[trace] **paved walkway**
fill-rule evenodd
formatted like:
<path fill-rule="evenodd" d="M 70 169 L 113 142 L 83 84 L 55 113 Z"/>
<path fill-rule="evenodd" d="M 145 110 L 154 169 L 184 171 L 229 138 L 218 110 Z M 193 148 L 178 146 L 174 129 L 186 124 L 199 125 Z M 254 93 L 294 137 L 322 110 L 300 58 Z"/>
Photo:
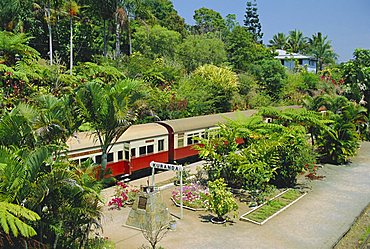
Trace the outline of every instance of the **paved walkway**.
<path fill-rule="evenodd" d="M 203 249 L 208 248 L 212 249 L 243 248 L 311 248 L 331 248 L 337 241 L 350 227 L 355 219 L 369 203 L 370 199 L 370 143 L 364 142 L 357 156 L 349 166 L 342 166 L 325 165 L 321 170 L 320 174 L 325 175 L 325 179 L 310 182 L 311 189 L 308 194 L 295 204 L 280 214 L 261 226 L 237 220 L 226 225 L 216 225 L 209 223 L 205 215 L 184 210 L 184 219 L 177 222 L 177 229 L 168 233 L 159 244 L 167 249 Z M 136 249 L 143 245 L 149 245 L 140 232 L 123 226 L 126 220 L 129 209 L 125 208 L 119 211 L 107 211 L 103 220 L 104 234 L 116 243 L 116 248 Z M 173 176 L 173 172 L 165 172 L 156 176 L 156 182 L 161 181 Z M 132 182 L 137 185 L 146 184 L 147 178 Z M 106 195 L 112 190 L 105 190 Z"/>

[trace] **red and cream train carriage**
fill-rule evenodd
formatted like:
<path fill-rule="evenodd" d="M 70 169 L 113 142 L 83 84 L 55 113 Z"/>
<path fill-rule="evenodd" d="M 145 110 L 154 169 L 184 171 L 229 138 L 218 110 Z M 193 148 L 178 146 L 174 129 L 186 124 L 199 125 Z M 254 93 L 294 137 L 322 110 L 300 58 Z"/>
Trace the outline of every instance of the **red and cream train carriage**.
<path fill-rule="evenodd" d="M 182 160 L 192 156 L 196 156 L 198 152 L 192 148 L 194 141 L 193 137 L 203 137 L 209 130 L 216 129 L 218 124 L 233 120 L 239 117 L 247 117 L 252 115 L 258 111 L 255 110 L 242 111 L 193 117 L 174 120 L 162 121 L 155 123 L 132 125 L 118 140 L 114 145 L 107 156 L 108 164 L 113 176 L 117 176 L 127 174 L 131 174 L 135 172 L 149 167 L 150 161 L 171 162 Z M 90 158 L 97 164 L 101 164 L 101 150 L 97 139 L 90 133 L 78 133 L 76 138 L 70 138 L 67 142 L 69 149 L 68 155 L 70 159 L 79 163 Z"/>

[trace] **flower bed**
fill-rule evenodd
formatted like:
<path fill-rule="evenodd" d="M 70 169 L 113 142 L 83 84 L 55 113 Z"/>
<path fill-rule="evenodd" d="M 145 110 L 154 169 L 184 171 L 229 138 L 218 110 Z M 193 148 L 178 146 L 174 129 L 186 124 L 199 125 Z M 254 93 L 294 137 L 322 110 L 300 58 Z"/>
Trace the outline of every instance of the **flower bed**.
<path fill-rule="evenodd" d="M 273 198 L 241 216 L 239 219 L 249 221 L 253 223 L 261 225 L 296 202 L 306 194 L 294 189 L 288 189 Z"/>
<path fill-rule="evenodd" d="M 205 210 L 207 207 L 209 202 L 208 201 L 209 192 L 208 194 L 208 188 L 205 187 L 197 184 L 189 184 L 191 185 L 187 185 L 183 186 L 183 204 L 184 208 L 185 208 L 196 211 Z M 171 198 L 175 205 L 180 206 L 180 187 L 178 187 L 172 192 L 172 196 Z"/>
<path fill-rule="evenodd" d="M 139 190 L 131 187 L 128 185 L 122 182 L 117 182 L 114 197 L 108 202 L 108 206 L 112 209 L 119 209 L 125 206 L 133 203 Z"/>

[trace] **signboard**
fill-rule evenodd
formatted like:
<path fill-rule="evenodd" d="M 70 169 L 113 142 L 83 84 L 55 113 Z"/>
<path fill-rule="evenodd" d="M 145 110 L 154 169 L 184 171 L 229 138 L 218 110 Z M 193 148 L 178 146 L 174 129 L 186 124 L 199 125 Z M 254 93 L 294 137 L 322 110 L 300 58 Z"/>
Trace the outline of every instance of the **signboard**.
<path fill-rule="evenodd" d="M 146 209 L 147 199 L 146 197 L 140 196 L 139 195 L 138 208 L 139 209 L 144 209 L 144 210 Z"/>
<path fill-rule="evenodd" d="M 183 173 L 183 167 L 182 165 L 178 165 L 168 164 L 157 162 L 152 161 L 151 163 L 150 161 L 150 166 L 152 169 L 152 186 L 155 186 L 154 175 L 155 177 L 155 169 L 161 169 L 166 170 L 179 171 L 180 173 L 180 196 L 183 196 L 183 176 L 182 171 Z M 183 198 L 180 198 L 180 219 L 184 218 L 183 217 Z"/>
<path fill-rule="evenodd" d="M 183 166 L 181 165 L 177 165 L 161 163 L 152 161 L 150 164 L 150 165 L 152 168 L 168 170 L 178 171 L 182 171 L 183 170 Z"/>

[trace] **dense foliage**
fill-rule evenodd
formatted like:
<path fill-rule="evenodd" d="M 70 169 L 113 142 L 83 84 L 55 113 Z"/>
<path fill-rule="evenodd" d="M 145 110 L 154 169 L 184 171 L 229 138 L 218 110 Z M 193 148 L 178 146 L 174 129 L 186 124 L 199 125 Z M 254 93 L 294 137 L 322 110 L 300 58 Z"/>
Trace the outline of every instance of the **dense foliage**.
<path fill-rule="evenodd" d="M 28 0 L 2 0 L 0 4 L 0 150 L 0 207 L 1 211 L 0 245 L 18 247 L 88 248 L 91 227 L 100 223 L 99 194 L 102 182 L 96 180 L 97 172 L 108 173 L 87 161 L 82 165 L 75 165 L 64 157 L 65 141 L 77 131 L 88 131 L 97 134 L 102 151 L 103 169 L 110 146 L 131 123 L 170 119 L 272 105 L 304 104 L 313 112 L 284 114 L 265 110 L 265 115 L 273 116 L 274 124 L 266 124 L 261 117 L 223 127 L 216 134 L 201 142 L 205 145 L 200 154 L 209 161 L 207 168 L 210 179 L 216 187 L 225 185 L 218 178 L 224 178 L 228 186 L 241 187 L 255 192 L 264 191 L 272 183 L 278 186 L 291 186 L 306 163 L 315 161 L 315 152 L 319 153 L 317 159 L 327 162 L 344 163 L 354 154 L 359 144 L 359 138 L 369 139 L 367 115 L 369 104 L 369 50 L 360 49 L 355 51 L 353 60 L 338 66 L 334 65 L 335 56 L 327 36 L 318 32 L 308 39 L 297 29 L 288 34 L 278 33 L 270 42 L 271 48 L 261 44 L 262 34 L 255 3 L 248 2 L 245 27 L 238 24 L 235 15 L 229 14 L 225 19 L 216 11 L 204 8 L 194 11 L 195 26 L 187 25 L 169 0 L 78 0 L 74 1 Z M 318 74 L 309 73 L 302 67 L 290 72 L 274 59 L 275 48 L 312 55 L 318 60 Z M 239 148 L 234 139 L 242 137 L 245 141 L 244 148 Z M 306 133 L 311 135 L 310 145 L 306 140 Z M 326 109 L 326 116 L 315 113 Z M 348 101 L 343 95 L 354 101 Z"/>
<path fill-rule="evenodd" d="M 329 108 L 324 116 L 316 111 L 308 111 L 304 109 L 294 109 L 281 111 L 274 109 L 262 109 L 257 116 L 251 118 L 232 121 L 225 125 L 220 126 L 218 130 L 210 133 L 207 138 L 200 139 L 202 145 L 196 147 L 200 153 L 200 157 L 206 160 L 205 168 L 210 180 L 223 179 L 230 187 L 247 189 L 258 202 L 263 193 L 268 190 L 270 185 L 278 187 L 294 187 L 299 174 L 318 162 L 339 164 L 346 163 L 356 152 L 359 146 L 359 135 L 356 126 L 366 122 L 364 108 L 355 105 L 343 97 L 339 96 L 329 103 L 319 103 L 320 107 L 325 104 Z M 267 118 L 273 122 L 265 123 L 263 118 Z M 311 135 L 311 140 L 307 140 L 307 134 Z M 320 98 L 312 100 L 318 103 Z M 237 142 L 242 138 L 243 144 Z"/>

